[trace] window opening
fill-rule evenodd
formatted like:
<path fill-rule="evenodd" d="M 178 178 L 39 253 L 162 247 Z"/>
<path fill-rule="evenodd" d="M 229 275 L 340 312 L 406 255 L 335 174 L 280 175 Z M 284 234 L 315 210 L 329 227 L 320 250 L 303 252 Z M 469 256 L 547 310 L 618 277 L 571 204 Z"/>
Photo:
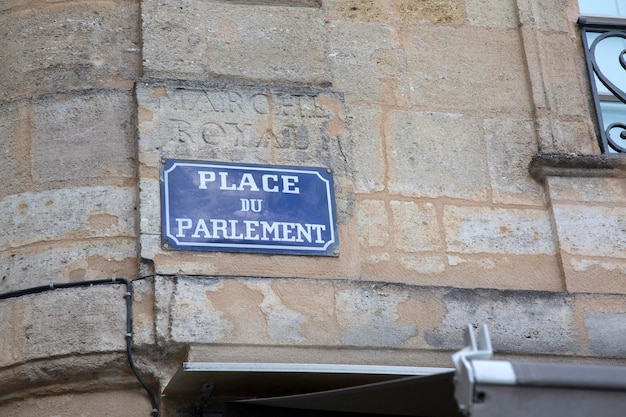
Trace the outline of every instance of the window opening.
<path fill-rule="evenodd" d="M 600 145 L 603 153 L 621 153 L 626 152 L 626 0 L 615 0 L 598 2 L 597 0 L 579 0 L 579 5 L 582 16 L 579 20 L 586 57 L 598 122 L 599 138 Z"/>

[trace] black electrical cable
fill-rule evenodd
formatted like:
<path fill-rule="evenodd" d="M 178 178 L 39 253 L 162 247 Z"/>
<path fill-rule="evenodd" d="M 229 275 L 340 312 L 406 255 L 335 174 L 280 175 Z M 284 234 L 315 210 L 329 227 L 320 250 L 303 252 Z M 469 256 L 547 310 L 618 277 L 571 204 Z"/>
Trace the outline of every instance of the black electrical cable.
<path fill-rule="evenodd" d="M 21 296 L 35 294 L 58 289 L 77 287 L 86 287 L 100 285 L 125 284 L 126 288 L 126 292 L 124 296 L 126 300 L 126 332 L 125 336 L 127 357 L 129 365 L 135 376 L 146 392 L 150 399 L 152 406 L 151 414 L 155 417 L 159 417 L 159 406 L 156 396 L 149 387 L 138 371 L 135 365 L 132 353 L 132 281 L 122 278 L 112 278 L 110 279 L 105 279 L 66 283 L 51 284 L 44 286 L 35 287 L 4 293 L 0 293 L 0 300 L 19 297 Z"/>

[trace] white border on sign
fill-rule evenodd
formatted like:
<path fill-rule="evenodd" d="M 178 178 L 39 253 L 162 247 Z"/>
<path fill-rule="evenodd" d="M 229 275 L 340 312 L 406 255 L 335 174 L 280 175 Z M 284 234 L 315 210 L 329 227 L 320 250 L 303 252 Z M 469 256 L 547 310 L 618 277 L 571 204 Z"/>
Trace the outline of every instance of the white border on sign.
<path fill-rule="evenodd" d="M 176 162 L 167 170 L 163 171 L 164 191 L 164 210 L 166 233 L 166 237 L 174 241 L 178 246 L 203 247 L 254 249 L 260 249 L 302 251 L 316 251 L 325 252 L 331 244 L 335 244 L 335 235 L 333 210 L 332 203 L 330 182 L 320 175 L 318 171 L 303 170 L 284 168 L 268 168 L 252 166 L 203 163 L 181 162 Z M 293 246 L 273 245 L 251 244 L 187 242 L 181 242 L 174 236 L 170 234 L 169 197 L 169 191 L 168 174 L 178 166 L 220 168 L 239 170 L 244 169 L 258 171 L 263 171 L 305 174 L 313 174 L 320 178 L 326 185 L 326 190 L 328 205 L 328 210 L 329 226 L 331 237 L 327 243 L 322 247 Z"/>

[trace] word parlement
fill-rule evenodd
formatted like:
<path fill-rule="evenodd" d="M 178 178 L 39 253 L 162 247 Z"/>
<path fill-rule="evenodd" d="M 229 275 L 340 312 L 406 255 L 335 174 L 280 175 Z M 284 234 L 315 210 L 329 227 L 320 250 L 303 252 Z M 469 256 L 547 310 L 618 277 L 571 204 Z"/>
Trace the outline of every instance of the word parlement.
<path fill-rule="evenodd" d="M 161 175 L 162 241 L 164 249 L 208 251 L 245 252 L 302 255 L 338 256 L 338 247 L 334 193 L 332 173 L 329 169 L 316 167 L 291 167 L 180 160 L 164 160 Z"/>

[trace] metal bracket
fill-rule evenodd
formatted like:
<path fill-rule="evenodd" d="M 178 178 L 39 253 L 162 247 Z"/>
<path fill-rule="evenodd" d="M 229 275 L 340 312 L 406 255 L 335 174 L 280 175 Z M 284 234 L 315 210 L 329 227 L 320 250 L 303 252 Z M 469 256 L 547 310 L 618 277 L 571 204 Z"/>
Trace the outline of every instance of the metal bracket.
<path fill-rule="evenodd" d="M 485 360 L 490 359 L 493 355 L 493 351 L 488 329 L 484 323 L 482 326 L 482 331 L 476 336 L 472 325 L 468 324 L 464 334 L 465 347 L 451 356 L 456 370 L 456 374 L 454 379 L 455 387 L 455 397 L 459 406 L 459 409 L 464 415 L 469 416 L 471 411 L 471 407 L 474 397 L 474 385 L 475 381 L 473 369 L 471 361 L 476 359 Z"/>

